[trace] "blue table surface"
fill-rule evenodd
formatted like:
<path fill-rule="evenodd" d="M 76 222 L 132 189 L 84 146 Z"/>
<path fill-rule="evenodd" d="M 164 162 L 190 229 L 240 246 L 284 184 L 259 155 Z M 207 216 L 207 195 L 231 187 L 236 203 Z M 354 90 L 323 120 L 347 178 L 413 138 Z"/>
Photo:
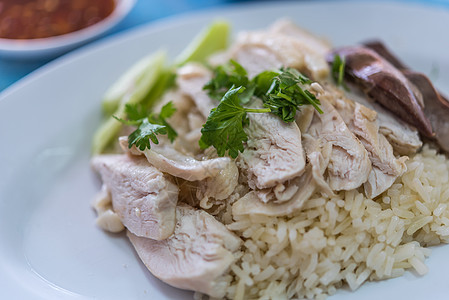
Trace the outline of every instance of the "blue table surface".
<path fill-rule="evenodd" d="M 162 18 L 169 16 L 186 12 L 208 8 L 217 7 L 233 3 L 255 1 L 253 0 L 163 0 L 137 0 L 136 4 L 129 14 L 122 22 L 106 35 L 111 35 L 121 31 L 147 23 Z M 4 58 L 0 58 L 0 92 L 34 70 L 49 62 L 52 59 L 24 60 L 13 60 Z M 415 2 L 428 3 L 432 5 L 437 5 L 445 9 L 449 9 L 449 0 L 402 0 L 402 2 Z"/>

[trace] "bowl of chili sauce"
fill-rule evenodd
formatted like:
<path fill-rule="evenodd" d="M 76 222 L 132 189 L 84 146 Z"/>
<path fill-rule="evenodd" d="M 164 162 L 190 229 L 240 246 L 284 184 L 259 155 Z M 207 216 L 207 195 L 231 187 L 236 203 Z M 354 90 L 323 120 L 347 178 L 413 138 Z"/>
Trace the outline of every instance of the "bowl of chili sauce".
<path fill-rule="evenodd" d="M 135 0 L 0 0 L 0 56 L 20 58 L 38 58 L 54 56 L 75 48 L 105 33 L 119 23 L 129 12 L 135 3 Z"/>

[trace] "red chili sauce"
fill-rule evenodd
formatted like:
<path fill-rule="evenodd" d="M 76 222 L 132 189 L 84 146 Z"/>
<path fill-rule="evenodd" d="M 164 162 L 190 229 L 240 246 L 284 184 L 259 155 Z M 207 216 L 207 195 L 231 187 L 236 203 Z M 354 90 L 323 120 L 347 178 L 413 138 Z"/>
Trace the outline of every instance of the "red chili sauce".
<path fill-rule="evenodd" d="M 35 39 L 61 35 L 79 30 L 92 25 L 104 19 L 113 12 L 115 5 L 115 0 L 0 0 L 0 38 L 15 39 Z"/>

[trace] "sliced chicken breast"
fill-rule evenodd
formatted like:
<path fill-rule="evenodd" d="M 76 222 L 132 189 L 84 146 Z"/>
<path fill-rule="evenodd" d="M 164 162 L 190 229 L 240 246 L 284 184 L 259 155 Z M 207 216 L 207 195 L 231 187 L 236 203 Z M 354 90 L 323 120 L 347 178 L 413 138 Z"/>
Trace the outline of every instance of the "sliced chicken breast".
<path fill-rule="evenodd" d="M 294 178 L 300 175 L 304 172 L 305 164 L 305 157 L 301 142 L 301 134 L 298 127 L 295 122 L 289 123 L 285 123 L 277 116 L 270 114 L 249 114 L 250 125 L 245 130 L 248 136 L 248 140 L 245 151 L 239 155 L 239 165 L 247 175 L 250 188 L 255 189 L 261 189 L 273 187 L 278 184 Z"/>
<path fill-rule="evenodd" d="M 327 40 L 320 38 L 304 29 L 299 27 L 293 22 L 287 19 L 282 19 L 277 21 L 270 26 L 269 31 L 274 34 L 280 34 L 292 37 L 301 42 L 305 45 L 312 51 L 324 57 L 328 54 L 331 49 L 331 45 Z"/>
<path fill-rule="evenodd" d="M 223 277 L 232 263 L 236 260 L 235 253 L 240 247 L 242 241 L 222 224 L 204 211 L 194 209 L 186 205 L 179 205 L 176 211 L 177 221 L 174 234 L 168 239 L 160 241 L 139 237 L 128 231 L 128 235 L 139 256 L 152 274 L 168 284 L 178 288 L 198 291 L 213 297 L 222 298 L 226 292 L 226 284 Z"/>
<path fill-rule="evenodd" d="M 361 95 L 351 88 L 351 93 L 347 94 L 349 98 L 377 112 L 377 118 L 379 126 L 379 132 L 384 135 L 393 148 L 394 152 L 400 155 L 410 155 L 416 153 L 423 145 L 418 132 L 415 128 L 396 117 L 389 111 L 378 104 L 367 99 L 366 96 Z"/>
<path fill-rule="evenodd" d="M 376 121 L 376 114 L 371 110 L 357 103 L 355 106 L 354 117 L 354 121 L 355 133 L 367 150 L 373 166 L 372 170 L 366 183 L 364 183 L 365 196 L 373 198 L 379 195 L 388 189 L 395 182 L 396 178 L 402 175 L 407 169 L 405 162 L 409 157 L 404 156 L 397 158 L 394 156 L 392 147 L 388 141 L 382 134 L 378 134 L 379 128 Z"/>
<path fill-rule="evenodd" d="M 232 215 L 240 215 L 257 214 L 269 216 L 286 216 L 300 210 L 304 204 L 312 195 L 315 191 L 317 186 L 314 182 L 311 165 L 307 165 L 305 173 L 294 180 L 292 184 L 298 187 L 292 198 L 288 201 L 277 203 L 272 201 L 267 203 L 264 202 L 262 197 L 260 197 L 256 191 L 251 191 L 234 203 L 232 207 Z"/>
<path fill-rule="evenodd" d="M 322 97 L 329 101 L 337 110 L 350 130 L 361 142 L 367 151 L 372 164 L 372 169 L 369 176 L 368 181 L 364 183 L 365 194 L 372 198 L 377 196 L 386 190 L 393 184 L 397 177 L 401 175 L 405 172 L 406 168 L 405 162 L 408 157 L 402 157 L 396 158 L 393 152 L 393 148 L 385 137 L 379 133 L 379 127 L 377 121 L 377 113 L 373 110 L 368 108 L 360 103 L 356 103 L 345 97 L 342 93 L 335 89 L 328 87 L 332 90 L 326 93 Z"/>
<path fill-rule="evenodd" d="M 234 191 L 238 184 L 239 176 L 239 171 L 234 161 L 232 161 L 214 177 L 208 178 L 202 181 L 198 182 L 197 198 L 201 199 L 208 198 L 213 198 L 217 200 L 226 200 Z"/>
<path fill-rule="evenodd" d="M 218 102 L 210 98 L 205 90 L 203 90 L 204 85 L 212 78 L 212 72 L 202 65 L 195 63 L 188 63 L 182 67 L 177 70 L 177 74 L 176 83 L 180 91 L 191 98 L 202 115 L 206 118 L 209 116 L 211 109 L 217 106 Z"/>
<path fill-rule="evenodd" d="M 315 79 L 325 78 L 330 70 L 324 56 L 310 48 L 304 41 L 293 36 L 267 31 L 265 32 L 244 32 L 238 35 L 236 42 L 230 50 L 230 56 L 242 65 L 247 71 L 250 78 L 265 70 L 277 69 L 281 67 L 292 67 L 306 73 Z"/>
<path fill-rule="evenodd" d="M 304 147 L 307 153 L 307 158 L 309 162 L 305 168 L 305 172 L 301 176 L 297 177 L 285 184 L 279 185 L 272 189 L 260 191 L 251 191 L 234 203 L 232 207 L 232 215 L 238 215 L 259 214 L 269 216 L 286 216 L 301 210 L 304 204 L 315 192 L 319 191 L 330 196 L 334 195 L 328 184 L 324 179 L 323 174 L 328 166 L 332 149 L 332 145 L 328 143 L 321 147 L 318 141 L 306 133 L 304 136 Z"/>
<path fill-rule="evenodd" d="M 332 150 L 328 167 L 328 178 L 330 187 L 334 190 L 348 190 L 356 188 L 366 182 L 371 171 L 371 162 L 365 148 L 349 129 L 340 115 L 330 102 L 320 97 L 321 107 L 324 113 L 320 114 L 316 112 L 313 120 L 307 132 L 314 138 L 320 140 L 322 144 L 327 143 L 332 144 Z"/>
<path fill-rule="evenodd" d="M 161 143 L 157 145 L 153 144 L 151 149 L 141 150 L 133 146 L 129 150 L 128 145 L 127 137 L 120 137 L 120 144 L 123 150 L 135 155 L 145 155 L 149 163 L 161 171 L 180 178 L 190 181 L 202 180 L 208 178 L 216 176 L 229 165 L 233 161 L 228 157 L 221 157 L 212 159 L 198 160 L 191 156 L 183 154 L 175 149 L 167 142 L 161 141 Z"/>
<path fill-rule="evenodd" d="M 165 239 L 173 233 L 175 225 L 175 210 L 178 199 L 178 187 L 170 181 L 168 177 L 148 163 L 145 158 L 133 157 L 124 154 L 120 155 L 101 155 L 93 157 L 91 163 L 93 168 L 99 173 L 111 196 L 113 209 L 127 229 L 135 235 L 158 240 Z"/>

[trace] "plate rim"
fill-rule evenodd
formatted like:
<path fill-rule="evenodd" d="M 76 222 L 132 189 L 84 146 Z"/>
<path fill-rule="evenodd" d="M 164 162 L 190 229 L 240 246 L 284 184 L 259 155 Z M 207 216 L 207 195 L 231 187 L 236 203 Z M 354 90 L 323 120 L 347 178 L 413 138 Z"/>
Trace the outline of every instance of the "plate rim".
<path fill-rule="evenodd" d="M 73 61 L 88 55 L 93 51 L 100 51 L 104 48 L 110 47 L 114 47 L 114 43 L 119 43 L 127 39 L 134 39 L 140 35 L 151 34 L 149 33 L 169 28 L 179 26 L 180 23 L 184 23 L 186 18 L 187 19 L 198 17 L 204 18 L 209 12 L 223 9 L 221 8 L 210 8 L 197 12 L 187 12 L 181 15 L 170 16 L 148 24 L 144 24 L 111 36 L 106 39 L 96 42 L 65 55 L 47 64 L 28 75 L 7 89 L 7 93 L 0 93 L 0 104 L 10 95 L 24 87 L 31 82 L 38 80 L 41 76 L 45 76 L 46 73 L 51 72 L 61 66 L 72 63 Z M 239 4 L 226 6 L 226 10 L 233 10 L 239 7 L 256 5 L 262 9 L 266 9 L 267 5 L 254 4 L 243 3 L 245 4 Z M 381 1 L 391 4 L 401 4 L 405 1 Z M 333 3 L 335 1 L 324 1 L 320 4 Z M 274 5 L 279 5 L 279 3 L 272 2 L 267 6 Z M 356 2 L 355 0 L 346 1 L 341 2 L 349 3 Z M 284 1 L 282 2 L 292 5 L 292 2 L 288 1 Z M 375 1 L 365 1 L 368 3 L 372 3 Z M 310 3 L 313 1 L 306 1 L 306 3 Z M 297 2 L 294 4 L 300 6 Z"/>

